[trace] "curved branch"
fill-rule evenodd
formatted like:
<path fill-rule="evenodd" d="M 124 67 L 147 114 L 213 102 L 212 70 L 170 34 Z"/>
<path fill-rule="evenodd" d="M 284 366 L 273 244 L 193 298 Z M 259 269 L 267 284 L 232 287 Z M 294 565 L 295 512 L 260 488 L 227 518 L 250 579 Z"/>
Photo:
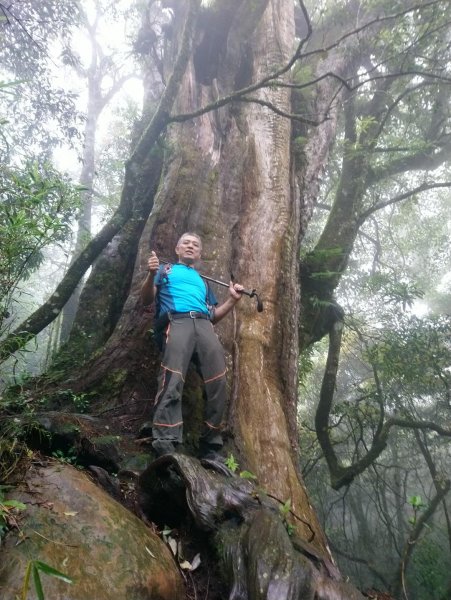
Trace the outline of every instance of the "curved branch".
<path fill-rule="evenodd" d="M 313 50 L 304 54 L 303 57 L 304 58 L 320 53 L 326 53 L 340 45 L 340 43 L 352 36 L 358 34 L 374 25 L 378 25 L 382 23 L 397 19 L 411 12 L 431 7 L 438 4 L 442 4 L 444 0 L 433 0 L 432 2 L 420 3 L 407 8 L 392 15 L 381 17 L 377 17 L 350 32 L 347 32 L 331 44 L 320 49 Z"/>
<path fill-rule="evenodd" d="M 370 215 L 379 210 L 402 201 L 414 195 L 430 189 L 445 188 L 451 187 L 451 182 L 438 182 L 436 183 L 424 183 L 417 187 L 402 194 L 396 196 L 387 201 L 378 203 L 360 214 L 358 221 L 359 226 L 363 224 Z"/>
<path fill-rule="evenodd" d="M 343 557 L 352 562 L 357 563 L 363 565 L 375 576 L 379 579 L 386 589 L 390 588 L 389 582 L 385 579 L 384 575 L 377 570 L 368 560 L 350 554 L 341 549 L 336 545 L 329 540 L 330 546 L 334 553 L 339 555 Z"/>
<path fill-rule="evenodd" d="M 304 83 L 288 83 L 284 82 L 274 81 L 261 87 L 289 88 L 299 90 L 309 87 L 318 83 L 327 78 L 331 78 L 335 79 L 341 83 L 344 87 L 351 91 L 354 89 L 348 82 L 348 81 L 341 76 L 331 71 L 330 71 Z"/>
<path fill-rule="evenodd" d="M 119 79 L 115 80 L 111 87 L 102 99 L 102 107 L 106 106 L 110 101 L 121 89 L 126 82 L 135 76 L 134 72 L 128 74 L 122 75 Z"/>
<path fill-rule="evenodd" d="M 252 97 L 241 97 L 236 100 L 240 102 L 254 103 L 268 108 L 276 114 L 283 117 L 293 120 L 301 122 L 309 125 L 316 126 L 328 120 L 328 116 L 318 121 L 315 121 L 301 116 L 301 115 L 292 113 L 288 113 L 278 108 L 272 103 L 258 98 Z"/>
<path fill-rule="evenodd" d="M 386 447 L 390 431 L 393 426 L 418 430 L 431 430 L 445 437 L 451 437 L 451 429 L 447 429 L 431 421 L 416 421 L 411 419 L 395 417 L 389 417 L 383 425 L 381 416 L 370 448 L 363 457 L 353 464 L 344 468 L 339 462 L 330 433 L 331 429 L 329 422 L 330 413 L 332 408 L 337 376 L 343 328 L 343 321 L 337 321 L 329 332 L 329 350 L 320 394 L 320 398 L 315 417 L 315 426 L 317 437 L 327 463 L 330 475 L 332 488 L 337 490 L 346 485 L 352 483 L 353 479 L 371 465 Z M 383 392 L 378 384 L 378 392 Z"/>
<path fill-rule="evenodd" d="M 300 58 L 304 59 L 311 56 L 327 54 L 331 50 L 340 45 L 343 41 L 352 36 L 360 33 L 373 25 L 396 19 L 418 9 L 423 9 L 441 3 L 442 0 L 434 0 L 428 3 L 415 5 L 397 13 L 386 17 L 378 17 L 351 31 L 345 34 L 333 43 L 325 47 L 319 48 L 302 54 L 302 48 L 311 36 L 312 29 L 309 17 L 303 2 L 300 0 L 300 5 L 306 20 L 308 31 L 306 37 L 301 40 L 292 56 L 285 65 L 253 84 L 221 98 L 195 111 L 170 116 L 167 122 L 183 122 L 203 115 L 211 111 L 216 110 L 228 104 L 233 101 L 239 100 L 244 96 L 265 87 L 272 86 L 283 86 L 282 82 L 275 81 L 286 74 Z M 349 85 L 337 74 L 328 73 L 324 76 L 330 76 L 339 79 L 344 86 L 349 88 Z M 316 79 L 301 85 L 307 87 L 319 81 Z"/>
<path fill-rule="evenodd" d="M 393 417 L 386 420 L 384 427 L 385 431 L 384 435 L 388 436 L 388 433 L 392 426 L 403 427 L 401 428 L 420 430 L 428 430 L 435 431 L 436 433 L 445 437 L 451 437 L 451 430 L 441 426 L 432 421 L 417 421 L 405 418 Z"/>
<path fill-rule="evenodd" d="M 332 478 L 336 473 L 340 472 L 341 467 L 339 465 L 337 456 L 334 449 L 330 435 L 329 417 L 331 411 L 336 384 L 336 380 L 339 362 L 343 329 L 343 321 L 337 321 L 329 332 L 329 347 L 325 371 L 322 383 L 319 402 L 315 416 L 315 425 L 316 433 L 330 472 Z"/>
<path fill-rule="evenodd" d="M 400 78 L 405 76 L 418 77 L 418 76 L 423 77 L 427 79 L 434 79 L 440 81 L 440 82 L 451 83 L 451 78 L 439 74 L 435 74 L 430 72 L 412 70 L 393 73 L 389 73 L 368 78 L 361 81 L 352 87 L 347 84 L 347 87 L 354 91 L 355 90 L 362 86 L 377 80 L 383 80 Z"/>

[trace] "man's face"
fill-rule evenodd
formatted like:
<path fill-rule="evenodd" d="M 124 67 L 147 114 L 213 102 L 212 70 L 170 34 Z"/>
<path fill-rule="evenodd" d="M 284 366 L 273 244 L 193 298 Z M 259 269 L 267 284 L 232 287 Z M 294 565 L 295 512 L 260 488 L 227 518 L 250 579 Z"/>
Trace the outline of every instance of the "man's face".
<path fill-rule="evenodd" d="M 201 244 L 200 240 L 196 237 L 191 235 L 184 235 L 180 240 L 175 250 L 176 253 L 180 262 L 189 265 L 193 264 L 195 261 L 200 259 L 201 253 Z"/>

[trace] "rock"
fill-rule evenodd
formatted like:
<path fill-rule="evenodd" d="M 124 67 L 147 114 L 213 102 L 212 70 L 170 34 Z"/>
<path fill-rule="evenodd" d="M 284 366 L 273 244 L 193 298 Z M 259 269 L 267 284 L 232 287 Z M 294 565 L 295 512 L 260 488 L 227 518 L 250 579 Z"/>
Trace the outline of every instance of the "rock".
<path fill-rule="evenodd" d="M 49 411 L 48 412 L 35 414 L 34 419 L 48 435 L 44 435 L 36 428 L 31 428 L 26 441 L 30 447 L 49 453 L 57 451 L 65 453 L 71 453 L 78 464 L 85 466 L 96 465 L 110 472 L 117 473 L 122 457 L 120 450 L 121 437 L 111 434 L 109 426 L 106 421 L 89 415 Z"/>
<path fill-rule="evenodd" d="M 18 518 L 19 531 L 10 531 L 4 542 L 0 567 L 0 597 L 4 600 L 13 600 L 20 595 L 26 569 L 30 560 L 40 560 L 75 580 L 71 585 L 42 572 L 41 579 L 46 600 L 180 600 L 185 597 L 184 586 L 177 567 L 167 546 L 136 517 L 94 484 L 86 474 L 69 465 L 51 462 L 47 465 L 32 465 L 28 470 L 23 481 L 10 492 L 10 497 L 25 503 L 27 507 Z M 32 580 L 27 600 L 36 599 Z"/>

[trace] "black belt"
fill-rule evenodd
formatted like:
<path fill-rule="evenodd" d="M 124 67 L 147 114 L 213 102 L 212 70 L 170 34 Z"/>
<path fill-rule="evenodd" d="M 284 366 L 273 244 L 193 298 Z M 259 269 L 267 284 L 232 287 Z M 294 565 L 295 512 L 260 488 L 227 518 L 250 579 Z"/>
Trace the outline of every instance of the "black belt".
<path fill-rule="evenodd" d="M 211 315 L 203 313 L 194 311 L 190 311 L 188 312 L 173 312 L 169 313 L 169 318 L 170 320 L 175 319 L 185 318 L 198 319 L 204 319 L 209 320 Z"/>

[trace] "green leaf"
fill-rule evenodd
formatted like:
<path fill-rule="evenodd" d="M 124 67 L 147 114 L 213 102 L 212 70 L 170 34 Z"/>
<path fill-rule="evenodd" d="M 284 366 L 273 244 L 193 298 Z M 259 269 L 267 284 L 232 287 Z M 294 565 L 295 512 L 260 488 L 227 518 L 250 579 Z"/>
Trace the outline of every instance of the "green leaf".
<path fill-rule="evenodd" d="M 39 571 L 37 567 L 37 561 L 31 561 L 33 562 L 32 567 L 33 582 L 34 582 L 35 589 L 38 599 L 39 600 L 45 600 L 45 598 L 39 574 Z"/>
<path fill-rule="evenodd" d="M 42 561 L 36 560 L 35 563 L 37 568 L 44 573 L 50 576 L 54 577 L 63 581 L 66 583 L 71 584 L 73 583 L 73 579 Z"/>
<path fill-rule="evenodd" d="M 409 504 L 414 508 L 420 508 L 424 506 L 421 496 L 417 495 L 416 495 L 409 497 Z"/>
<path fill-rule="evenodd" d="M 30 578 L 33 565 L 33 561 L 29 561 L 25 573 L 22 588 L 20 600 L 26 600 L 28 593 Z"/>
<path fill-rule="evenodd" d="M 3 502 L 2 501 L 3 506 L 14 508 L 16 508 L 20 510 L 24 510 L 27 508 L 25 504 L 21 502 L 14 500 L 7 500 Z"/>
<path fill-rule="evenodd" d="M 236 460 L 232 453 L 231 453 L 227 459 L 226 459 L 225 463 L 228 468 L 234 473 L 237 471 L 239 464 Z"/>
<path fill-rule="evenodd" d="M 245 470 L 240 472 L 240 477 L 244 479 L 257 479 L 257 476 L 251 472 L 247 470 Z"/>
<path fill-rule="evenodd" d="M 279 510 L 282 516 L 285 516 L 290 512 L 291 508 L 291 499 L 289 498 L 283 505 L 279 507 Z"/>

